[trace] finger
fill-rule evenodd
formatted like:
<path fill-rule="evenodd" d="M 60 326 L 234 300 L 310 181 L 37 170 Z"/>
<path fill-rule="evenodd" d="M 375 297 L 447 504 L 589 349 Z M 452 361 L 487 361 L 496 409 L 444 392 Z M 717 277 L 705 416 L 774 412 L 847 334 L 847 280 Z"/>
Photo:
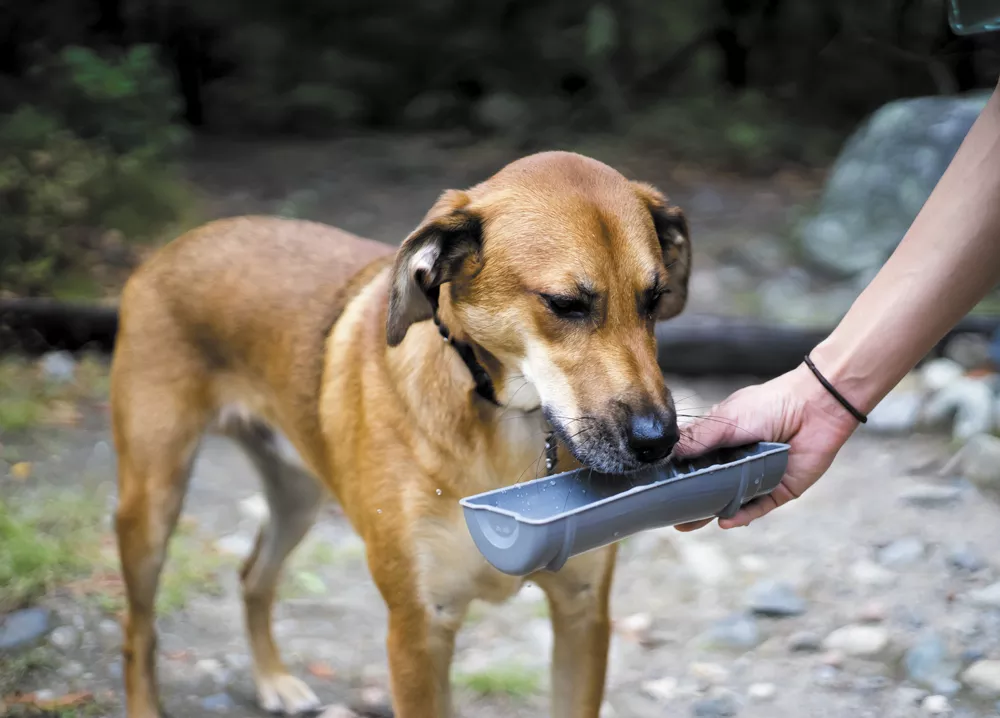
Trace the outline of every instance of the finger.
<path fill-rule="evenodd" d="M 790 490 L 784 481 L 770 494 L 756 499 L 743 506 L 731 519 L 720 519 L 719 524 L 721 528 L 726 529 L 748 526 L 753 521 L 769 513 L 775 509 L 797 498 L 796 494 Z"/>
<path fill-rule="evenodd" d="M 684 428 L 681 433 L 681 438 L 674 451 L 677 457 L 691 457 L 700 455 L 714 448 L 746 444 L 760 439 L 753 433 L 740 425 L 739 411 L 730 398 L 718 406 L 707 416 L 696 419 Z"/>
<path fill-rule="evenodd" d="M 709 518 L 703 520 L 679 524 L 674 527 L 677 530 L 681 532 L 690 532 L 701 528 L 711 523 L 715 518 Z"/>

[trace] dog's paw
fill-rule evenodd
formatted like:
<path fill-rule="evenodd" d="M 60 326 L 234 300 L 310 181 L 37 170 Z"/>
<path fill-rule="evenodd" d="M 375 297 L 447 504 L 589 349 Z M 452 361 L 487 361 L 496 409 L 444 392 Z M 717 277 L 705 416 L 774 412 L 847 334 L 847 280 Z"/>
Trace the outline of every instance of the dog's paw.
<path fill-rule="evenodd" d="M 303 713 L 317 712 L 321 707 L 321 703 L 315 694 L 303 681 L 288 674 L 278 674 L 259 678 L 257 682 L 258 700 L 261 707 L 271 713 L 283 713 L 287 715 L 295 715 Z"/>

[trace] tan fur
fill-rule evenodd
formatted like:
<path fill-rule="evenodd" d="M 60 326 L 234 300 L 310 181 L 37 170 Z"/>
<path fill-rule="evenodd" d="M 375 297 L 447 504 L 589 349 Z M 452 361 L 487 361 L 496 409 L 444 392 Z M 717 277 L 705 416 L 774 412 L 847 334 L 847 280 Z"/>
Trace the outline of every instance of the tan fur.
<path fill-rule="evenodd" d="M 673 421 L 671 400 L 655 361 L 653 318 L 636 304 L 657 275 L 672 291 L 659 303 L 659 319 L 681 311 L 691 254 L 682 215 L 653 188 L 630 182 L 603 164 L 569 153 L 542 153 L 512 164 L 476 188 L 445 193 L 399 250 L 314 223 L 254 216 L 212 222 L 172 242 L 135 273 L 124 290 L 112 379 L 113 432 L 120 457 L 117 532 L 129 602 L 124 649 L 129 718 L 160 716 L 154 672 L 153 602 L 166 544 L 177 518 L 198 440 L 212 427 L 229 435 L 246 450 L 261 473 L 272 514 L 243 570 L 246 618 L 260 700 L 266 708 L 294 713 L 316 706 L 311 691 L 286 671 L 271 635 L 270 616 L 280 564 L 313 523 L 322 485 L 334 495 L 366 544 L 369 569 L 389 609 L 388 649 L 394 709 L 399 718 L 450 716 L 449 670 L 456 633 L 472 600 L 502 601 L 516 593 L 523 581 L 492 570 L 471 542 L 457 502 L 465 496 L 543 475 L 546 415 L 561 431 L 560 470 L 585 462 L 603 469 L 634 460 L 621 440 L 623 416 L 644 410 Z M 602 698 L 610 627 L 608 600 L 615 559 L 614 546 L 572 559 L 561 571 L 533 576 L 551 601 L 554 631 L 553 716 L 596 718 Z M 430 322 L 429 296 L 440 287 L 440 316 L 455 336 L 470 342 L 493 380 L 501 408 L 475 395 L 470 371 Z M 581 323 L 558 317 L 542 295 L 574 293 L 584 285 L 594 292 L 594 320 Z M 291 461 L 274 432 L 280 432 L 299 457 Z"/>

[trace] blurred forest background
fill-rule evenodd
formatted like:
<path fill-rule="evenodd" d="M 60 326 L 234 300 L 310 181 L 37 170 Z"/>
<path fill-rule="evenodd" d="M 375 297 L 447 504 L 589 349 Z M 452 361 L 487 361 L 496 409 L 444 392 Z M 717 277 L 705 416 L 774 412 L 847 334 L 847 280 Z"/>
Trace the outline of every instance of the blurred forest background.
<path fill-rule="evenodd" d="M 653 147 L 675 160 L 764 175 L 789 166 L 826 167 L 859 120 L 893 98 L 958 93 L 994 85 L 1000 66 L 1000 36 L 958 37 L 950 32 L 942 0 L 815 0 L 699 0 L 598 2 L 505 0 L 487 3 L 437 0 L 403 3 L 380 0 L 48 0 L 41 2 L 5 0 L 0 6 L 0 295 L 86 296 L 96 292 L 95 255 L 103 266 L 130 263 L 130 246 L 195 222 L 196 204 L 182 166 L 203 139 L 338 138 L 356 133 L 460 133 L 468 144 L 496 136 L 526 152 L 575 135 L 609 135 Z"/>

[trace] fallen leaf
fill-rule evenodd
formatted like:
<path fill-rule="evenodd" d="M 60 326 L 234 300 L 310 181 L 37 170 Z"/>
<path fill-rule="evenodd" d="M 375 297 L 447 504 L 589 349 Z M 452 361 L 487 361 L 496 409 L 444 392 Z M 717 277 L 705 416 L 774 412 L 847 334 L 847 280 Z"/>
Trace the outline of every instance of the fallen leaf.
<path fill-rule="evenodd" d="M 31 475 L 33 467 L 30 462 L 19 462 L 11 465 L 10 472 L 13 479 L 20 481 L 26 481 Z"/>
<path fill-rule="evenodd" d="M 71 693 L 52 699 L 39 699 L 36 693 L 8 696 L 3 699 L 7 705 L 27 705 L 43 711 L 48 711 L 68 708 L 91 702 L 95 699 L 90 691 L 80 691 L 82 692 Z"/>
<path fill-rule="evenodd" d="M 336 676 L 336 672 L 330 665 L 320 662 L 313 662 L 308 665 L 307 669 L 309 673 L 318 678 L 326 680 L 333 680 Z"/>
<path fill-rule="evenodd" d="M 170 660 L 190 662 L 194 658 L 194 654 L 190 650 L 180 649 L 181 650 L 168 651 L 164 653 L 165 657 Z"/>
<path fill-rule="evenodd" d="M 70 402 L 66 401 L 53 401 L 46 412 L 46 421 L 50 424 L 62 426 L 75 426 L 81 421 L 82 415 L 77 406 Z"/>

